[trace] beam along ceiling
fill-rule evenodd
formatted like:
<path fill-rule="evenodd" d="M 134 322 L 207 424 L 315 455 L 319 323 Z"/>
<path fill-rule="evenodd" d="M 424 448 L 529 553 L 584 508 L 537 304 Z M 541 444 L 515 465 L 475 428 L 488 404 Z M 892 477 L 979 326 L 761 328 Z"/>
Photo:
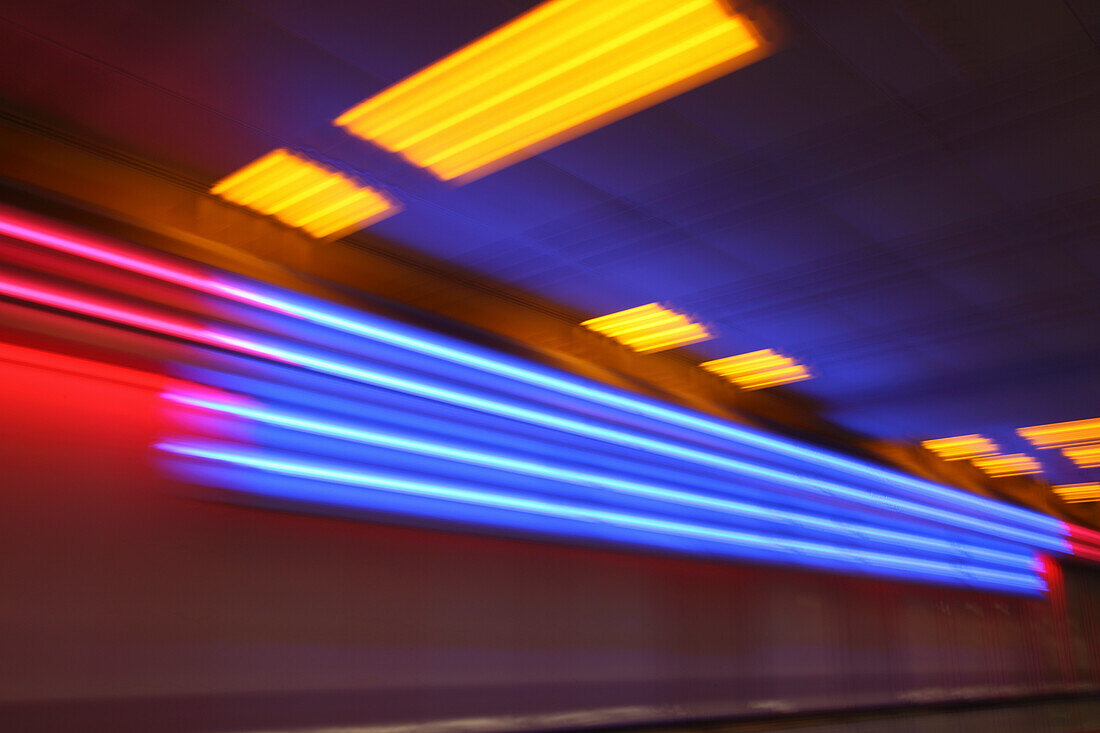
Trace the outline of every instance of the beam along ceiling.
<path fill-rule="evenodd" d="M 771 348 L 810 366 L 816 377 L 793 387 L 822 399 L 838 422 L 882 438 L 915 440 L 971 433 L 987 434 L 1011 452 L 1031 449 L 1013 436 L 1016 427 L 1100 416 L 1100 295 L 1100 144 L 1100 6 L 1081 0 L 834 0 L 767 3 L 785 34 L 772 55 L 700 87 L 461 187 L 449 185 L 332 125 L 339 113 L 529 9 L 534 3 L 491 0 L 148 2 L 113 0 L 91 3 L 39 0 L 0 7 L 0 96 L 4 103 L 211 183 L 277 147 L 308 148 L 386 181 L 401 195 L 404 211 L 372 226 L 373 233 L 549 297 L 596 316 L 651 302 L 667 302 L 712 324 L 719 336 L 691 348 L 700 361 Z M 1095 480 L 1100 474 L 1074 468 L 1055 450 L 1037 454 L 1064 484 Z"/>

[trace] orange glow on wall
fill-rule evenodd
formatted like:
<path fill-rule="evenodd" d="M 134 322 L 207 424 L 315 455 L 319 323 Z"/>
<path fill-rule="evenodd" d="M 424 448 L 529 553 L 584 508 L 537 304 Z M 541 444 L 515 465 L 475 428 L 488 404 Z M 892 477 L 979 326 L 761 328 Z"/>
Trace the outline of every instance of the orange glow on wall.
<path fill-rule="evenodd" d="M 1033 457 L 1020 453 L 1013 454 L 982 456 L 971 459 L 974 465 L 991 477 L 1000 477 L 1041 473 L 1042 469 L 1041 465 Z"/>
<path fill-rule="evenodd" d="M 510 163 L 703 83 L 755 59 L 763 43 L 745 17 L 731 13 L 723 0 L 551 0 L 345 112 L 334 122 L 352 133 L 400 154 L 446 181 L 473 172 L 483 176 L 491 167 Z"/>
<path fill-rule="evenodd" d="M 1100 418 L 1095 418 L 1020 428 L 1016 432 L 1038 448 L 1054 448 L 1083 443 L 1100 442 Z"/>
<path fill-rule="evenodd" d="M 1091 468 L 1100 467 L 1100 444 L 1072 446 L 1062 448 L 1062 453 L 1079 468 Z"/>
<path fill-rule="evenodd" d="M 318 239 L 361 228 L 397 212 L 400 208 L 395 202 L 380 192 L 294 152 L 278 148 L 220 181 L 212 187 L 211 192 L 231 202 L 275 218 L 290 226 L 299 228 Z"/>
<path fill-rule="evenodd" d="M 747 390 L 759 389 L 808 379 L 813 376 L 804 366 L 797 363 L 794 359 L 780 354 L 770 349 L 766 349 L 700 363 L 701 367 L 726 379 Z"/>
<path fill-rule="evenodd" d="M 1080 503 L 1085 502 L 1100 501 L 1100 483 L 1093 482 L 1091 483 L 1084 483 L 1060 485 L 1053 486 L 1052 489 L 1057 495 L 1065 501 L 1071 503 Z"/>
<path fill-rule="evenodd" d="M 965 435 L 928 440 L 921 442 L 922 447 L 935 453 L 942 459 L 949 461 L 967 459 L 977 456 L 990 455 L 999 452 L 999 446 L 991 440 L 978 434 Z"/>
<path fill-rule="evenodd" d="M 639 352 L 655 352 L 699 342 L 714 337 L 705 327 L 681 313 L 664 307 L 656 302 L 584 321 L 580 325 L 609 337 Z"/>

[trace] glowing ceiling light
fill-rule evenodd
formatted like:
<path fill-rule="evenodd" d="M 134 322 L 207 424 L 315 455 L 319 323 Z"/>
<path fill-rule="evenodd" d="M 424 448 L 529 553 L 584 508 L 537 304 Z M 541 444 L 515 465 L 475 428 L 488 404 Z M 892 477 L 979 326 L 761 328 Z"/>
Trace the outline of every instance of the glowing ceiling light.
<path fill-rule="evenodd" d="M 1033 458 L 1025 454 L 1018 453 L 1012 454 L 983 456 L 972 458 L 972 463 L 988 475 L 992 477 L 1001 477 L 1040 473 L 1042 469 L 1041 465 Z"/>
<path fill-rule="evenodd" d="M 351 133 L 374 142 L 447 180 L 472 172 L 484 176 L 490 166 L 513 162 L 715 78 L 753 60 L 763 43 L 745 17 L 731 13 L 723 0 L 551 0 L 345 112 L 335 122 Z"/>
<path fill-rule="evenodd" d="M 1078 468 L 1091 468 L 1100 467 L 1100 444 L 1072 446 L 1062 448 L 1062 453 L 1075 464 Z"/>
<path fill-rule="evenodd" d="M 996 443 L 989 439 L 977 434 L 960 436 L 928 440 L 921 442 L 922 447 L 935 453 L 942 459 L 950 461 L 972 458 L 978 456 L 997 454 L 1000 449 Z"/>
<path fill-rule="evenodd" d="M 274 217 L 286 224 L 304 230 L 312 236 L 321 238 L 363 227 L 397 212 L 400 206 L 382 193 L 294 152 L 278 148 L 220 181 L 212 187 L 211 192 L 231 202 Z"/>
<path fill-rule="evenodd" d="M 777 353 L 770 349 L 766 349 L 700 363 L 701 367 L 726 379 L 747 390 L 757 389 L 809 379 L 813 376 L 804 366 L 799 364 L 793 359 Z"/>
<path fill-rule="evenodd" d="M 1017 433 L 1039 448 L 1055 448 L 1082 443 L 1100 442 L 1100 418 L 1087 419 L 1028 427 L 1018 429 Z"/>
<path fill-rule="evenodd" d="M 1068 503 L 1078 503 L 1100 501 L 1100 483 L 1095 482 L 1091 483 L 1084 483 L 1052 486 L 1052 490 L 1061 498 Z"/>
<path fill-rule="evenodd" d="M 581 323 L 582 326 L 612 338 L 639 352 L 655 352 L 699 342 L 714 337 L 708 330 L 685 315 L 663 307 L 655 302 L 646 305 L 587 320 Z"/>

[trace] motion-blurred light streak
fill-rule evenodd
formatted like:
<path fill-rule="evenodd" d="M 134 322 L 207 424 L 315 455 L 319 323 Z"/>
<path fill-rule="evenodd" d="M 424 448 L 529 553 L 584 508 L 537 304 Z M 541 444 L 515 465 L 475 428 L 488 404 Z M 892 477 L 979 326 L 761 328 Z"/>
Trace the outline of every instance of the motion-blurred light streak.
<path fill-rule="evenodd" d="M 1074 503 L 1100 501 L 1100 483 L 1096 482 L 1086 483 L 1068 484 L 1051 486 L 1054 493 L 1067 502 Z"/>
<path fill-rule="evenodd" d="M 1020 453 L 1015 454 L 1002 454 L 972 457 L 971 461 L 974 465 L 991 477 L 1004 477 L 1042 473 L 1042 467 L 1033 457 Z"/>
<path fill-rule="evenodd" d="M 792 358 L 779 354 L 770 348 L 700 363 L 702 368 L 732 382 L 743 389 L 751 390 L 791 383 L 811 378 L 812 375 L 804 365 L 799 364 Z"/>
<path fill-rule="evenodd" d="M 492 468 L 515 474 L 536 476 L 564 482 L 704 508 L 718 516 L 725 514 L 735 518 L 746 518 L 778 528 L 794 527 L 837 539 L 855 538 L 906 551 L 917 550 L 1017 568 L 1031 566 L 1031 555 L 1006 552 L 930 536 L 888 530 L 854 522 L 848 522 L 756 504 L 681 490 L 673 487 L 632 480 L 622 476 L 581 470 L 545 461 L 531 461 L 513 456 L 468 448 L 460 445 L 439 443 L 364 426 L 335 423 L 330 420 L 268 408 L 230 403 L 171 391 L 165 398 L 181 404 L 261 422 L 290 430 L 334 437 L 338 439 Z"/>
<path fill-rule="evenodd" d="M 102 300 L 72 295 L 45 288 L 23 286 L 0 273 L 0 293 L 160 333 L 336 376 L 527 423 L 720 469 L 735 475 L 770 481 L 828 499 L 878 507 L 1050 550 L 1064 550 L 1066 546 L 1058 535 L 1050 535 L 920 503 L 773 468 L 630 431 L 601 426 L 587 419 L 576 419 L 544 409 L 533 409 L 521 403 L 484 397 L 476 393 L 447 387 L 341 359 L 334 359 L 300 347 L 275 345 L 270 339 L 241 336 L 221 330 L 202 327 L 106 303 Z"/>
<path fill-rule="evenodd" d="M 746 546 L 795 563 L 868 572 L 878 568 L 889 574 L 902 573 L 909 577 L 974 587 L 1036 592 L 1045 589 L 1045 584 L 1035 573 L 1013 572 L 954 562 L 947 562 L 741 531 L 638 514 L 480 490 L 469 487 L 405 479 L 361 470 L 343 465 L 310 461 L 298 456 L 210 446 L 165 442 L 157 446 L 166 452 L 249 467 L 262 471 L 381 491 L 402 493 L 579 522 L 611 525 L 639 532 L 683 536 L 727 547 L 725 555 L 736 558 L 745 557 L 739 548 Z M 375 508 L 370 493 L 343 495 L 336 503 Z M 301 498 L 325 501 L 324 494 L 312 493 Z"/>
<path fill-rule="evenodd" d="M 403 157 L 444 180 L 483 174 L 704 83 L 755 59 L 763 41 L 746 17 L 732 13 L 722 0 L 551 0 L 343 113 L 334 123 Z"/>
<path fill-rule="evenodd" d="M 1093 444 L 1091 445 L 1084 445 L 1066 446 L 1061 449 L 1063 454 L 1079 468 L 1091 468 L 1100 467 L 1100 444 Z"/>
<path fill-rule="evenodd" d="M 104 296 L 83 285 L 60 285 L 54 280 L 0 273 L 0 292 L 11 297 L 220 349 L 242 374 L 285 374 L 319 375 L 292 381 L 308 390 L 313 378 L 331 399 L 347 401 L 344 420 L 323 416 L 305 391 L 296 412 L 251 401 L 247 384 L 237 399 L 194 401 L 191 405 L 256 427 L 230 431 L 230 435 L 253 435 L 259 446 L 226 445 L 216 457 L 191 454 L 188 460 L 224 466 L 218 480 L 243 481 L 250 493 L 264 493 L 275 479 L 249 478 L 249 470 L 272 475 L 271 466 L 296 467 L 278 473 L 281 482 L 324 482 L 326 496 L 344 495 L 359 483 L 340 482 L 346 472 L 433 486 L 475 486 L 484 493 L 614 513 L 833 548 L 837 569 L 895 577 L 909 566 L 912 578 L 1033 592 L 996 574 L 1007 569 L 1031 577 L 1035 552 L 1070 552 L 1066 525 L 1058 520 L 652 400 L 616 390 L 524 360 L 331 303 L 77 235 L 0 211 L 1 230 L 21 239 L 226 299 L 220 309 L 215 301 L 196 302 L 204 314 L 193 317 L 140 299 L 148 295 Z M 466 517 L 466 524 L 509 522 L 558 537 L 580 536 L 599 515 L 522 519 L 496 505 L 489 516 L 447 506 L 443 499 L 388 492 L 387 506 L 418 517 Z M 434 413 L 448 434 L 460 423 L 482 433 L 480 447 L 458 436 L 449 442 L 397 431 L 375 422 L 375 401 L 394 414 Z M 826 561 L 775 551 L 756 541 L 740 544 L 723 542 L 725 555 L 763 561 L 811 565 Z M 604 523 L 597 531 L 638 545 L 667 547 L 688 542 L 687 537 Z M 536 456 L 510 448 L 521 435 L 537 442 L 546 430 L 559 449 Z M 945 576 L 932 569 L 938 562 L 957 566 Z M 195 448 L 191 441 L 171 440 L 165 444 Z M 878 555 L 905 557 L 875 565 Z M 634 318 L 650 318 L 655 311 L 645 309 Z"/>
<path fill-rule="evenodd" d="M 170 282 L 367 339 L 527 385 L 674 426 L 764 452 L 773 460 L 786 460 L 854 480 L 864 480 L 881 490 L 885 488 L 922 502 L 929 501 L 1047 532 L 1059 532 L 1064 526 L 1057 519 L 947 487 L 728 422 L 717 420 L 685 409 L 610 388 L 513 357 L 314 298 L 223 275 L 212 276 L 191 265 L 134 252 L 114 243 L 108 243 L 5 207 L 0 207 L 0 233 Z M 654 303 L 637 309 L 652 312 Z"/>
<path fill-rule="evenodd" d="M 380 191 L 362 184 L 301 154 L 284 149 L 277 149 L 221 180 L 212 187 L 210 192 L 230 202 L 273 217 L 290 226 L 304 230 L 313 237 L 322 238 L 364 227 L 397 212 L 400 208 L 397 203 Z"/>
<path fill-rule="evenodd" d="M 998 453 L 1000 449 L 996 443 L 989 439 L 978 434 L 971 434 L 959 436 L 927 440 L 921 443 L 922 447 L 937 454 L 941 459 L 948 461 L 969 459 L 974 457 L 992 455 Z"/>
<path fill-rule="evenodd" d="M 1100 418 L 1087 419 L 1020 428 L 1016 432 L 1039 448 L 1057 448 L 1084 443 L 1100 442 Z"/>
<path fill-rule="evenodd" d="M 696 343 L 713 337 L 706 327 L 695 322 L 686 315 L 656 303 L 645 305 L 586 320 L 580 324 L 591 330 L 614 339 L 631 349 L 643 353 L 655 352 Z"/>

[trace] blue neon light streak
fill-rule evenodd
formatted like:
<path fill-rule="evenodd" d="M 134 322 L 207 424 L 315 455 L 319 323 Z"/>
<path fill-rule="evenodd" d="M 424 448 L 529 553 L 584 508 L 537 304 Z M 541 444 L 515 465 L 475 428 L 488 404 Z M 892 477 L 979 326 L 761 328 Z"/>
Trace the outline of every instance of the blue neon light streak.
<path fill-rule="evenodd" d="M 803 555 L 852 564 L 866 563 L 870 572 L 876 567 L 915 571 L 963 581 L 975 579 L 1009 588 L 1035 591 L 1043 588 L 1042 581 L 1034 575 L 890 554 L 874 551 L 733 530 L 602 509 L 592 508 L 445 485 L 363 473 L 334 467 L 266 457 L 260 454 L 173 443 L 158 443 L 157 448 L 171 453 L 252 468 L 279 474 L 355 486 L 579 521 L 600 523 L 660 534 L 678 535 L 722 543 L 732 546 L 765 548 L 771 552 L 789 554 L 796 560 Z"/>
<path fill-rule="evenodd" d="M 1003 539 L 1009 539 L 1033 547 L 1069 552 L 1068 543 L 1062 537 L 1043 534 L 902 499 L 742 461 L 616 429 L 602 427 L 500 401 L 429 384 L 358 366 L 354 366 L 210 330 L 207 335 L 209 340 L 240 350 L 318 371 L 419 396 L 603 441 L 665 455 L 682 460 L 713 466 L 736 474 L 755 477 L 813 493 L 903 513 L 941 523 L 962 527 Z"/>
<path fill-rule="evenodd" d="M 251 331 L 219 331 L 39 289 L 18 286 L 13 296 L 280 363 L 369 385 L 370 389 L 342 385 L 339 393 L 363 393 L 383 409 L 426 408 L 405 395 L 433 400 L 432 419 L 477 426 L 495 437 L 492 449 L 480 450 L 271 410 L 205 401 L 188 404 L 298 433 L 257 430 L 275 443 L 319 446 L 323 455 L 347 453 L 324 438 L 335 438 L 386 449 L 359 449 L 350 466 L 304 463 L 293 455 L 162 444 L 165 451 L 214 463 L 187 461 L 185 467 L 220 478 L 224 471 L 254 494 L 292 496 L 295 482 L 323 484 L 327 502 L 341 491 L 346 506 L 403 507 L 407 514 L 489 523 L 492 516 L 509 529 L 567 527 L 564 536 L 596 536 L 595 525 L 608 537 L 648 533 L 648 544 L 694 548 L 714 541 L 736 549 L 734 556 L 836 568 L 844 566 L 882 575 L 932 576 L 944 581 L 1036 591 L 1044 586 L 1034 571 L 1033 547 L 1071 553 L 1067 525 L 1056 519 L 653 400 L 471 344 L 266 285 L 237 286 L 194 268 L 184 269 L 11 223 L 6 231 L 15 237 L 236 302 L 220 304 L 243 324 L 281 335 L 274 341 L 255 341 Z M 499 417 L 630 449 L 623 452 L 540 434 L 522 440 L 546 440 L 535 455 L 557 446 L 545 462 L 502 453 L 516 425 L 499 426 Z M 373 341 L 363 362 L 334 355 L 362 350 L 356 339 L 310 329 L 303 341 L 324 340 L 330 347 L 299 347 L 282 332 L 292 327 L 286 316 Z M 526 476 L 526 480 L 503 480 L 491 473 L 446 464 L 441 472 L 506 485 L 495 492 L 477 483 L 460 486 L 417 477 L 437 470 L 436 459 Z M 363 457 L 397 463 L 405 474 L 362 473 Z M 773 499 L 751 481 L 717 478 L 701 465 L 769 484 Z M 942 524 L 986 535 L 957 542 Z M 673 426 L 693 431 L 693 438 L 659 438 Z M 367 367 L 366 362 L 402 362 L 397 370 Z M 696 464 L 694 469 L 652 459 L 656 455 Z M 752 447 L 750 459 L 738 460 L 735 444 Z M 775 524 L 779 535 L 744 530 Z M 863 549 L 866 544 L 896 548 L 901 554 Z M 572 485 L 605 489 L 618 495 L 572 489 Z M 612 409 L 591 411 L 578 400 Z M 584 465 L 600 455 L 606 459 L 597 467 Z M 296 498 L 316 499 L 313 487 Z M 472 422 L 462 409 L 483 413 Z M 277 384 L 292 372 L 277 369 Z M 522 390 L 503 380 L 536 386 Z M 832 544 L 832 536 L 850 540 L 844 545 Z M 718 446 L 704 434 L 729 441 Z M 785 463 L 789 471 L 762 462 Z"/>
<path fill-rule="evenodd" d="M 218 281 L 217 286 L 228 297 L 249 302 L 326 326 L 500 376 L 553 390 L 742 443 L 850 474 L 860 475 L 976 510 L 1039 529 L 1064 533 L 1064 523 L 1057 519 L 863 463 L 807 446 L 794 443 L 648 401 L 497 359 L 490 359 L 473 353 L 339 316 Z"/>
<path fill-rule="evenodd" d="M 97 241 L 85 241 L 37 224 L 29 224 L 18 218 L 0 220 L 0 229 L 9 236 L 190 288 L 266 309 L 499 376 L 540 387 L 709 434 L 852 475 L 864 476 L 925 498 L 931 498 L 1064 537 L 1069 534 L 1066 524 L 1056 519 L 814 448 L 706 417 L 702 415 L 572 378 L 568 375 L 495 354 L 492 358 L 475 353 L 476 347 L 451 348 L 439 335 L 418 336 L 398 332 L 392 323 L 382 327 L 363 320 L 382 320 L 356 311 L 352 319 L 335 314 L 331 303 L 325 310 L 302 304 L 316 299 L 294 294 L 296 302 L 266 294 L 175 264 L 161 264 L 156 261 L 118 251 Z M 1064 541 L 1058 551 L 1070 552 L 1069 544 Z"/>
<path fill-rule="evenodd" d="M 991 563 L 1013 567 L 1033 567 L 1033 554 L 1010 553 L 971 545 L 826 518 L 688 492 L 665 486 L 644 483 L 491 453 L 401 436 L 396 434 L 331 423 L 269 409 L 224 403 L 187 395 L 166 393 L 165 398 L 178 403 L 245 418 L 289 429 L 373 445 L 516 473 L 542 477 L 583 486 L 592 486 L 619 492 L 712 509 L 733 515 L 798 526 L 831 535 L 861 538 L 889 545 L 910 549 L 922 548 L 929 551 L 984 560 Z"/>

